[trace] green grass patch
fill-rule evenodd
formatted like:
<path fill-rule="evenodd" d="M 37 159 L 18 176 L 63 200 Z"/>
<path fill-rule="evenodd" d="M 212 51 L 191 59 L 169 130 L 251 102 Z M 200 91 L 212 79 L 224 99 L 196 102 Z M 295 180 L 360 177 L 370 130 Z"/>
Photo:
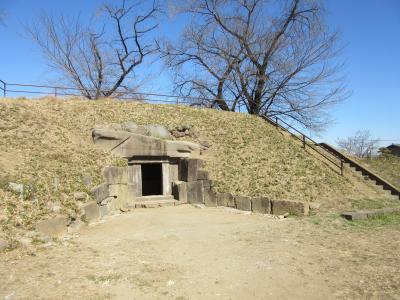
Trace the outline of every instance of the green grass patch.
<path fill-rule="evenodd" d="M 112 281 L 116 281 L 122 278 L 122 274 L 112 273 L 110 274 L 102 275 L 98 275 L 90 274 L 86 276 L 87 279 L 96 283 L 97 284 L 107 283 Z"/>
<path fill-rule="evenodd" d="M 387 214 L 379 215 L 369 218 L 366 220 L 347 221 L 347 225 L 357 228 L 363 228 L 368 229 L 375 228 L 373 229 L 381 228 L 394 227 L 392 228 L 400 229 L 400 213 L 390 213 L 392 214 Z"/>

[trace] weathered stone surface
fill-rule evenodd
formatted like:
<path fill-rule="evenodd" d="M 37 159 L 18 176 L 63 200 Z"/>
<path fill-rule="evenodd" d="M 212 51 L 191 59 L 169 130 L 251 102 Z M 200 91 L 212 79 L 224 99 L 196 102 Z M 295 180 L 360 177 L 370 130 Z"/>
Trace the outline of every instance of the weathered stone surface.
<path fill-rule="evenodd" d="M 302 215 L 308 215 L 309 211 L 309 203 L 298 201 L 275 200 L 271 200 L 271 206 L 272 214 L 277 215 L 282 215 L 286 213 L 288 213 L 301 216 Z"/>
<path fill-rule="evenodd" d="M 200 159 L 181 159 L 179 162 L 179 172 L 180 180 L 188 182 L 192 181 L 196 181 L 198 178 L 198 172 L 201 167 L 202 167 L 203 163 L 204 162 Z"/>
<path fill-rule="evenodd" d="M 104 168 L 103 172 L 104 178 L 107 184 L 127 184 L 128 182 L 128 167 L 122 167 L 108 166 Z"/>
<path fill-rule="evenodd" d="M 365 210 L 346 212 L 342 213 L 341 216 L 346 219 L 351 221 L 356 220 L 365 220 L 369 218 L 381 215 L 383 215 L 398 212 L 400 212 L 400 208 L 385 208 L 381 209 L 369 210 Z"/>
<path fill-rule="evenodd" d="M 258 197 L 252 199 L 252 211 L 256 213 L 266 214 L 270 214 L 271 212 L 271 203 L 269 199 L 265 197 Z"/>
<path fill-rule="evenodd" d="M 217 201 L 217 206 L 233 207 L 234 209 L 235 205 L 234 196 L 228 193 L 217 193 L 217 197 L 216 195 Z"/>
<path fill-rule="evenodd" d="M 165 156 L 172 157 L 199 157 L 201 146 L 194 143 L 183 141 L 177 141 L 165 140 L 153 137 L 121 131 L 116 131 L 105 129 L 94 129 L 92 133 L 94 143 L 103 149 L 111 152 L 115 155 L 126 158 L 131 158 L 137 156 L 157 156 L 161 157 Z"/>
<path fill-rule="evenodd" d="M 141 165 L 135 165 L 137 164 L 128 166 L 128 198 L 131 199 L 137 196 L 141 196 L 142 194 L 142 180 Z"/>
<path fill-rule="evenodd" d="M 161 125 L 139 125 L 132 122 L 125 122 L 123 123 L 113 123 L 105 125 L 99 125 L 95 126 L 94 131 L 106 130 L 110 130 L 114 131 L 123 132 L 148 136 L 164 139 L 171 139 L 172 137 L 170 133 L 167 128 Z"/>
<path fill-rule="evenodd" d="M 109 185 L 109 189 L 110 197 L 114 198 L 109 205 L 110 210 L 111 209 L 118 209 L 122 208 L 127 207 L 129 203 L 128 192 L 128 185 L 118 184 L 116 185 Z"/>
<path fill-rule="evenodd" d="M 83 209 L 85 218 L 89 223 L 98 220 L 100 217 L 100 212 L 98 204 L 94 201 L 92 201 L 83 205 L 82 208 Z"/>
<path fill-rule="evenodd" d="M 359 211 L 357 212 L 345 212 L 341 214 L 342 217 L 346 219 L 351 221 L 358 220 L 364 220 L 368 219 L 368 215 L 367 211 Z"/>
<path fill-rule="evenodd" d="M 162 191 L 163 195 L 171 195 L 171 191 L 172 187 L 170 177 L 169 178 L 170 172 L 169 163 L 162 162 Z"/>
<path fill-rule="evenodd" d="M 109 185 L 109 193 L 110 197 L 119 198 L 126 198 L 127 192 L 127 185 L 121 184 L 111 184 L 113 185 Z"/>
<path fill-rule="evenodd" d="M 153 137 L 164 139 L 172 139 L 172 137 L 170 133 L 164 126 L 158 125 L 147 125 L 143 126 L 147 129 L 149 135 Z"/>
<path fill-rule="evenodd" d="M 251 199 L 250 197 L 240 196 L 235 196 L 234 199 L 235 199 L 235 203 L 236 209 L 246 211 L 250 211 L 252 210 L 251 203 Z"/>
<path fill-rule="evenodd" d="M 210 178 L 209 172 L 205 170 L 198 170 L 197 173 L 197 179 L 200 180 L 209 180 Z"/>
<path fill-rule="evenodd" d="M 101 218 L 109 214 L 109 210 L 107 205 L 103 205 L 99 207 L 99 211 L 100 215 Z"/>
<path fill-rule="evenodd" d="M 123 131 L 118 131 L 110 129 L 100 128 L 96 128 L 92 130 L 92 136 L 94 143 L 102 149 L 108 151 L 110 151 L 122 143 L 122 142 L 128 140 L 131 135 L 131 133 Z"/>
<path fill-rule="evenodd" d="M 86 192 L 77 192 L 73 193 L 74 200 L 79 201 L 83 201 L 83 202 L 87 201 L 89 196 L 88 195 Z"/>
<path fill-rule="evenodd" d="M 68 218 L 64 216 L 59 216 L 54 218 L 42 221 L 39 222 L 36 227 L 36 230 L 40 233 L 47 236 L 54 237 L 60 237 L 64 235 L 67 232 Z"/>
<path fill-rule="evenodd" d="M 9 244 L 6 240 L 2 239 L 0 239 L 0 252 L 6 249 L 7 247 L 8 249 Z"/>
<path fill-rule="evenodd" d="M 91 191 L 93 194 L 95 200 L 99 203 L 106 198 L 110 197 L 109 190 L 109 185 L 107 184 L 101 184 L 92 189 Z"/>
<path fill-rule="evenodd" d="M 80 220 L 77 219 L 72 222 L 71 223 L 67 228 L 67 232 L 71 234 L 71 233 L 75 233 L 79 232 L 79 230 L 85 226 L 86 226 L 86 224 Z"/>
<path fill-rule="evenodd" d="M 205 206 L 212 207 L 216 207 L 217 205 L 217 193 L 211 189 L 206 189 L 204 188 L 204 202 Z M 204 186 L 204 182 L 203 185 Z"/>
<path fill-rule="evenodd" d="M 201 181 L 194 181 L 190 182 L 187 182 L 187 201 L 190 203 L 204 203 L 204 197 L 203 182 Z"/>
<path fill-rule="evenodd" d="M 115 198 L 113 197 L 108 197 L 104 199 L 99 203 L 97 203 L 101 206 L 103 206 L 107 205 L 112 202 Z"/>
<path fill-rule="evenodd" d="M 179 200 L 180 203 L 187 203 L 188 201 L 187 195 L 188 197 L 187 190 L 187 183 L 185 182 L 180 181 L 176 181 L 172 183 L 172 193 L 174 197 L 174 199 Z"/>
<path fill-rule="evenodd" d="M 169 164 L 169 174 L 170 180 L 171 182 L 178 181 L 179 179 L 179 175 L 178 177 L 179 171 L 179 165 L 176 163 L 172 163 L 174 164 Z"/>

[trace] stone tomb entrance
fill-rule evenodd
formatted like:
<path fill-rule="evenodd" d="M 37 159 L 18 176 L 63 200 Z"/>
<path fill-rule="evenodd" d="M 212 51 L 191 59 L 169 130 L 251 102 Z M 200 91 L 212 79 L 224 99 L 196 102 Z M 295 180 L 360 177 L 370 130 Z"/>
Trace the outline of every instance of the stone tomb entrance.
<path fill-rule="evenodd" d="M 150 196 L 171 195 L 173 182 L 179 180 L 178 175 L 178 159 L 166 157 L 132 157 L 129 161 L 127 182 L 128 186 L 128 197 L 131 199 L 135 197 Z"/>
<path fill-rule="evenodd" d="M 202 162 L 200 158 L 202 147 L 195 143 L 158 138 L 151 136 L 107 128 L 101 127 L 93 129 L 92 134 L 94 143 L 106 151 L 110 151 L 113 155 L 127 159 L 128 165 L 124 167 L 109 166 L 104 169 L 104 183 L 93 189 L 93 192 L 97 202 L 104 211 L 119 209 L 127 207 L 146 207 L 150 205 L 168 204 L 173 205 L 189 202 L 196 203 L 204 203 L 211 194 L 211 184 L 208 173 L 202 169 Z M 160 130 L 159 126 L 154 127 Z"/>
<path fill-rule="evenodd" d="M 162 183 L 162 163 L 149 163 L 145 164 L 141 164 L 142 190 L 142 195 L 145 196 L 158 195 L 162 195 L 163 190 Z"/>

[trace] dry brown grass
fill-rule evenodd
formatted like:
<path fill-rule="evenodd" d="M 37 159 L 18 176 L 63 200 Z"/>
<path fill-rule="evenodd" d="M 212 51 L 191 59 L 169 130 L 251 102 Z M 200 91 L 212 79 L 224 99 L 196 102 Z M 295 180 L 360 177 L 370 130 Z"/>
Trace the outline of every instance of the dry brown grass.
<path fill-rule="evenodd" d="M 155 105 L 107 100 L 102 101 L 66 100 L 45 99 L 38 101 L 18 99 L 0 100 L 0 220 L 3 232 L 11 232 L 14 228 L 31 229 L 35 222 L 51 213 L 46 207 L 47 202 L 61 201 L 64 213 L 73 213 L 77 206 L 73 198 L 73 191 L 88 191 L 81 178 L 86 174 L 93 178 L 92 186 L 101 183 L 101 170 L 105 165 L 122 163 L 121 161 L 98 149 L 93 144 L 91 138 L 91 128 L 97 124 L 117 123 L 130 121 L 140 124 L 159 124 L 171 127 L 184 124 L 193 126 L 201 135 L 195 141 L 206 140 L 212 145 L 205 158 L 206 166 L 215 182 L 215 186 L 218 191 L 251 196 L 265 195 L 271 198 L 316 201 L 330 201 L 352 197 L 367 197 L 374 188 L 367 188 L 363 195 L 359 190 L 355 190 L 352 180 L 340 176 L 325 165 L 318 159 L 302 150 L 294 140 L 259 118 L 243 114 L 171 105 Z M 25 183 L 31 190 L 22 201 L 6 188 L 9 182 Z"/>

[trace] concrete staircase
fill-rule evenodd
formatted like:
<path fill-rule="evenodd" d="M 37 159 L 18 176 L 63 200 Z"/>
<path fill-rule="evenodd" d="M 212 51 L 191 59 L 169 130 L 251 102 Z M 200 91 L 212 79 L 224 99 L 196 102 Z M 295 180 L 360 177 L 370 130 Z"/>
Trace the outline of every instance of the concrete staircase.
<path fill-rule="evenodd" d="M 303 143 L 303 149 L 311 149 L 325 159 L 325 161 L 340 169 L 340 173 L 343 177 L 343 167 L 344 163 L 349 164 L 351 168 L 353 168 L 364 176 L 364 178 L 374 181 L 376 185 L 381 186 L 384 190 L 389 191 L 391 195 L 398 197 L 400 200 L 400 190 L 389 182 L 370 170 L 361 165 L 357 162 L 337 150 L 333 147 L 326 143 L 318 143 L 291 125 L 280 118 L 276 117 L 274 119 L 264 116 L 263 119 L 280 129 L 289 134 L 294 138 Z"/>
<path fill-rule="evenodd" d="M 173 196 L 171 195 L 154 195 L 150 196 L 144 196 L 136 198 L 136 202 L 131 205 L 130 204 L 130 208 L 155 208 L 159 207 L 172 206 L 179 205 L 182 203 L 179 201 L 175 200 Z"/>
<path fill-rule="evenodd" d="M 356 171 L 361 172 L 365 179 L 369 179 L 375 182 L 376 185 L 381 186 L 385 190 L 389 191 L 392 195 L 397 196 L 400 200 L 400 190 L 390 183 L 373 172 L 360 164 L 351 158 L 345 155 L 337 150 L 333 147 L 326 143 L 320 143 L 319 146 L 328 152 L 342 160 L 356 170 Z"/>

